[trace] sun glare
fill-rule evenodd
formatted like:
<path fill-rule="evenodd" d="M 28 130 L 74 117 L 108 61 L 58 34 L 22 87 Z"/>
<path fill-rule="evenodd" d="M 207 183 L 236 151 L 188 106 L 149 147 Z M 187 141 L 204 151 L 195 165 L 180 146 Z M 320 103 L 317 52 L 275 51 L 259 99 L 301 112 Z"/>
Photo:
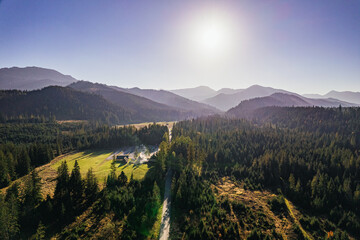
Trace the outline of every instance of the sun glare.
<path fill-rule="evenodd" d="M 220 59 L 230 54 L 234 44 L 234 40 L 235 36 L 234 31 L 234 26 L 229 17 L 225 15 L 218 12 L 206 12 L 192 19 L 189 23 L 188 37 L 190 50 L 194 56 L 203 59 L 200 61 L 209 60 Z"/>
<path fill-rule="evenodd" d="M 227 42 L 227 34 L 224 30 L 224 26 L 222 26 L 220 22 L 215 21 L 211 21 L 207 23 L 202 23 L 202 25 L 198 26 L 194 35 L 195 45 L 196 43 L 197 47 L 206 52 L 210 52 L 214 53 L 220 51 L 224 48 L 225 48 L 228 43 Z"/>

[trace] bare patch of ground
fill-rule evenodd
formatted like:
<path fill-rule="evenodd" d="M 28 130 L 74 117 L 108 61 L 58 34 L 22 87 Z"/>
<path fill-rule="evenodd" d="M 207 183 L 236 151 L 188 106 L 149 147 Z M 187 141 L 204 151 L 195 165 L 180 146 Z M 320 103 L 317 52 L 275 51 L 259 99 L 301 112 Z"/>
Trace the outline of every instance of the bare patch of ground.
<path fill-rule="evenodd" d="M 88 239 L 90 235 L 92 239 L 118 239 L 123 229 L 124 221 L 118 221 L 114 220 L 114 214 L 97 215 L 93 213 L 93 208 L 91 207 L 75 219 L 75 221 L 64 228 L 61 233 L 57 233 L 57 234 L 51 237 L 51 239 L 66 239 L 70 233 L 77 233 L 81 239 Z"/>
<path fill-rule="evenodd" d="M 118 127 L 130 126 L 134 126 L 136 129 L 140 129 L 146 126 L 148 126 L 154 123 L 152 122 L 147 122 L 143 123 L 133 124 L 122 125 L 118 125 Z M 164 126 L 168 126 L 169 129 L 172 129 L 173 125 L 177 122 L 172 121 L 174 122 L 156 122 L 156 124 Z"/>
<path fill-rule="evenodd" d="M 250 209 L 254 216 L 246 216 L 246 218 L 253 219 L 253 222 L 247 222 L 244 217 L 243 213 L 239 213 L 233 210 L 233 206 L 231 206 L 231 211 L 233 219 L 237 222 L 237 224 L 240 236 L 245 239 L 251 232 L 256 222 L 261 221 L 258 225 L 261 226 L 269 226 L 261 229 L 269 234 L 275 229 L 276 233 L 282 236 L 283 239 L 296 239 L 297 237 L 293 230 L 294 220 L 288 213 L 279 214 L 272 211 L 268 201 L 277 196 L 269 191 L 256 191 L 246 190 L 241 186 L 236 184 L 228 178 L 224 178 L 216 185 L 212 185 L 213 189 L 219 198 L 227 197 L 232 202 L 240 202 Z M 294 208 L 291 210 L 297 215 L 301 214 Z"/>
<path fill-rule="evenodd" d="M 53 196 L 55 188 L 56 182 L 57 171 L 51 167 L 52 165 L 61 160 L 65 157 L 74 153 L 75 152 L 71 152 L 71 153 L 64 154 L 59 156 L 55 158 L 50 162 L 35 169 L 41 179 L 41 192 L 44 198 L 48 195 Z M 10 186 L 15 183 L 19 183 L 20 188 L 20 192 L 22 190 L 24 185 L 25 181 L 29 178 L 30 174 L 28 174 L 14 181 Z M 7 187 L 0 190 L 2 194 L 6 193 L 6 191 L 8 187 Z"/>
<path fill-rule="evenodd" d="M 86 120 L 59 120 L 56 122 L 60 124 L 69 123 L 85 123 L 89 121 Z"/>

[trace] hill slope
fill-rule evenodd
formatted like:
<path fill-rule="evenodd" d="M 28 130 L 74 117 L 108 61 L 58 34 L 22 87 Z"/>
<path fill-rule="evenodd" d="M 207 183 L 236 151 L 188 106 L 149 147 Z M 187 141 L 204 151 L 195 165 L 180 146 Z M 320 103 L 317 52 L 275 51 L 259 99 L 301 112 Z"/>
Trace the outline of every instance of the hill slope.
<path fill-rule="evenodd" d="M 133 117 L 131 113 L 120 107 L 114 105 L 105 100 L 104 98 L 98 95 L 80 92 L 66 87 L 51 86 L 43 89 L 26 92 L 15 90 L 6 90 L 0 91 L 0 114 L 10 117 L 15 117 L 21 115 L 43 115 L 47 117 L 54 116 L 59 120 L 93 120 L 106 121 L 114 123 L 122 122 L 126 123 L 133 120 Z"/>
<path fill-rule="evenodd" d="M 344 92 L 334 91 L 330 91 L 330 92 L 324 95 L 316 94 L 305 94 L 303 95 L 304 97 L 321 99 L 328 98 L 338 99 L 342 101 L 349 102 L 353 103 L 360 104 L 360 92 L 342 91 Z"/>
<path fill-rule="evenodd" d="M 153 101 L 167 105 L 172 107 L 181 109 L 189 111 L 195 111 L 199 113 L 210 114 L 219 113 L 220 111 L 213 107 L 206 104 L 200 103 L 180 96 L 168 91 L 162 90 L 145 89 L 135 88 L 127 88 L 111 87 L 114 89 L 130 93 L 139 96 L 147 98 Z"/>
<path fill-rule="evenodd" d="M 106 100 L 131 112 L 136 119 L 141 119 L 141 121 L 168 121 L 179 120 L 194 117 L 211 114 L 210 112 L 204 113 L 193 111 L 189 111 L 182 109 L 173 107 L 153 101 L 149 99 L 142 97 L 126 92 L 118 90 L 103 84 L 100 84 L 83 81 L 79 81 L 68 86 L 80 91 L 83 91 L 97 94 L 103 96 Z"/>
<path fill-rule="evenodd" d="M 27 90 L 31 90 L 40 89 L 52 85 L 65 86 L 77 81 L 76 79 L 68 75 L 64 75 L 54 70 L 36 67 L 27 67 L 23 68 L 14 67 L 10 68 L 4 68 L 0 69 L 0 89 L 10 89 Z"/>
<path fill-rule="evenodd" d="M 252 99 L 243 101 L 237 106 L 231 109 L 227 113 L 228 115 L 243 118 L 252 118 L 255 110 L 266 107 L 274 106 L 283 107 L 310 107 L 314 106 L 327 107 L 338 107 L 340 104 L 344 107 L 358 106 L 355 104 L 349 103 L 334 99 L 314 99 L 282 93 L 275 93 L 270 96 Z"/>
<path fill-rule="evenodd" d="M 182 89 L 170 90 L 170 92 L 174 93 L 180 96 L 196 101 L 202 101 L 202 100 L 216 95 L 217 93 L 218 92 L 206 86 L 198 86 L 200 87 Z"/>
<path fill-rule="evenodd" d="M 330 98 L 335 98 L 343 101 L 350 102 L 358 104 L 360 104 L 360 92 L 354 92 L 346 91 L 342 92 L 332 91 L 325 95 L 325 97 Z"/>
<path fill-rule="evenodd" d="M 258 97 L 262 97 L 269 96 L 272 94 L 277 93 L 291 93 L 284 90 L 271 88 L 269 87 L 263 87 L 258 85 L 254 85 L 244 90 L 239 90 L 234 93 L 229 94 L 223 93 L 221 93 L 213 97 L 204 100 L 203 102 L 215 107 L 221 110 L 226 111 L 233 107 L 237 105 L 242 101 Z M 226 91 L 229 92 L 231 91 Z"/>

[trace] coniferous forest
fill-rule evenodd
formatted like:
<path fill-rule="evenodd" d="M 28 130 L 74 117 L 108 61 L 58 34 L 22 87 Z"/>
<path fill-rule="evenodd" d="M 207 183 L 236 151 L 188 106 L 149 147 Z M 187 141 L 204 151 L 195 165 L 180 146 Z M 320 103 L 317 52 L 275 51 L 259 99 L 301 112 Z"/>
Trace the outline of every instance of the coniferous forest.
<path fill-rule="evenodd" d="M 0 0 L 0 240 L 310 240 L 360 240 L 360 0 L 302 1 L 298 0 L 214 0 L 128 1 Z"/>
<path fill-rule="evenodd" d="M 264 118 L 251 121 L 213 117 L 180 122 L 173 128 L 173 136 L 176 140 L 173 144 L 173 150 L 177 157 L 173 162 L 176 173 L 173 182 L 173 190 L 177 213 L 176 224 L 179 234 L 185 231 L 188 239 L 217 239 L 220 235 L 227 239 L 235 239 L 240 237 L 236 227 L 230 219 L 224 218 L 226 211 L 230 211 L 228 199 L 223 202 L 215 201 L 215 192 L 210 190 L 210 185 L 215 184 L 223 177 L 229 177 L 246 189 L 262 191 L 268 190 L 290 200 L 303 211 L 310 213 L 311 217 L 303 217 L 299 222 L 316 238 L 325 238 L 326 232 L 336 232 L 334 239 L 348 239 L 348 233 L 358 239 L 360 227 L 359 215 L 360 211 L 360 177 L 359 108 L 340 109 L 310 108 L 283 108 L 263 109 Z M 259 231 L 255 230 L 250 239 L 278 238 L 277 233 L 264 234 L 263 224 Z M 249 211 L 240 203 L 233 201 L 231 210 L 240 207 L 240 211 Z M 284 199 L 271 199 L 276 207 L 281 209 Z M 305 237 L 298 234 L 298 238 Z"/>
<path fill-rule="evenodd" d="M 53 121 L 37 122 L 16 121 L 0 125 L 1 142 L 0 155 L 2 187 L 9 186 L 0 199 L 0 239 L 45 239 L 56 236 L 60 239 L 149 239 L 158 238 L 151 230 L 161 212 L 165 174 L 169 169 L 172 175 L 171 190 L 171 239 L 358 239 L 360 230 L 360 173 L 359 108 L 267 108 L 259 110 L 258 117 L 250 120 L 213 116 L 177 122 L 173 127 L 170 142 L 167 127 L 153 124 L 139 130 L 133 127 L 111 127 L 97 123 L 58 123 Z M 56 185 L 53 196 L 42 197 L 41 182 L 35 168 L 49 161 L 56 156 L 69 151 L 93 148 L 116 147 L 140 143 L 147 144 L 160 144 L 160 151 L 152 157 L 154 164 L 142 180 L 136 180 L 116 170 L 114 160 L 103 187 L 99 188 L 98 180 L 90 168 L 86 175 L 82 176 L 77 161 L 70 172 L 67 162 L 63 162 L 57 171 Z M 29 174 L 23 187 L 12 183 L 16 178 Z M 226 186 L 230 186 L 239 192 L 232 194 Z M 278 228 L 287 221 L 288 228 Z M 92 219 L 90 228 L 86 219 Z M 278 224 L 274 219 L 283 219 Z"/>

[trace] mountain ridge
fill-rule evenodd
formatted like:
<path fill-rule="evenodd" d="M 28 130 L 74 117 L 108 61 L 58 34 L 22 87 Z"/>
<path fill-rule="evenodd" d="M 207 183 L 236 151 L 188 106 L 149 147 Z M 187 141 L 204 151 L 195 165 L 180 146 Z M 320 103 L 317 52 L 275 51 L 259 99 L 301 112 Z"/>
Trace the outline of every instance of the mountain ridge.
<path fill-rule="evenodd" d="M 105 85 L 106 84 L 93 83 L 85 81 L 79 81 L 68 86 L 79 91 L 94 93 L 102 96 L 108 101 L 129 111 L 139 118 L 148 121 L 160 121 L 178 120 L 201 116 L 209 115 L 215 113 L 210 111 L 206 112 L 201 112 L 193 110 L 187 110 L 170 106 L 165 104 L 159 103 L 147 98 L 140 96 L 132 94 L 121 89 L 116 87 L 116 88 Z"/>
<path fill-rule="evenodd" d="M 0 112 L 3 117 L 17 117 L 21 115 L 33 116 L 42 115 L 46 117 L 54 116 L 59 120 L 94 120 L 114 123 L 119 122 L 125 123 L 134 120 L 131 113 L 124 109 L 109 103 L 102 97 L 98 95 L 76 91 L 76 90 L 67 87 L 55 86 L 49 86 L 39 90 L 28 91 L 14 90 L 1 90 L 0 93 Z"/>
<path fill-rule="evenodd" d="M 253 85 L 248 88 L 236 92 L 232 94 L 229 94 L 221 93 L 213 97 L 203 100 L 202 102 L 206 103 L 215 107 L 216 107 L 221 110 L 226 111 L 239 104 L 241 101 L 250 99 L 258 97 L 261 97 L 268 96 L 274 93 L 280 92 L 285 93 L 291 93 L 287 91 L 280 89 L 276 89 L 269 87 L 263 87 L 259 85 Z M 296 93 L 292 93 L 290 94 L 297 95 Z"/>
<path fill-rule="evenodd" d="M 319 94 L 303 94 L 304 97 L 323 98 L 333 98 L 348 102 L 352 102 L 358 104 L 360 104 L 360 92 L 346 91 L 339 91 L 333 90 L 323 95 Z"/>
<path fill-rule="evenodd" d="M 197 101 L 201 101 L 209 96 L 212 96 L 216 94 L 218 92 L 213 89 L 207 86 L 198 86 L 198 87 L 170 90 L 169 91 L 183 97 L 187 98 L 191 100 Z"/>
<path fill-rule="evenodd" d="M 173 107 L 178 108 L 189 111 L 200 111 L 206 113 L 219 113 L 219 110 L 209 105 L 188 99 L 166 90 L 143 89 L 137 87 L 131 88 L 122 88 L 115 86 L 109 86 L 112 88 L 118 90 L 127 92 L 135 95 L 144 97 L 156 102 L 167 105 Z"/>
<path fill-rule="evenodd" d="M 26 67 L 22 68 L 18 67 L 13 67 L 9 68 L 0 68 L 0 89 L 8 90 L 12 89 L 23 90 L 32 90 L 41 89 L 48 86 L 52 85 L 63 86 L 63 87 L 77 81 L 79 81 L 70 75 L 65 75 L 55 70 L 51 69 L 36 67 Z"/>
<path fill-rule="evenodd" d="M 307 98 L 290 94 L 282 93 L 275 93 L 269 96 L 260 97 L 242 101 L 241 103 L 227 111 L 226 115 L 239 118 L 254 118 L 254 112 L 258 109 L 268 107 L 315 107 L 313 106 L 322 107 L 339 107 L 340 105 L 344 107 L 355 107 L 359 105 L 342 101 L 335 99 L 315 99 Z"/>

